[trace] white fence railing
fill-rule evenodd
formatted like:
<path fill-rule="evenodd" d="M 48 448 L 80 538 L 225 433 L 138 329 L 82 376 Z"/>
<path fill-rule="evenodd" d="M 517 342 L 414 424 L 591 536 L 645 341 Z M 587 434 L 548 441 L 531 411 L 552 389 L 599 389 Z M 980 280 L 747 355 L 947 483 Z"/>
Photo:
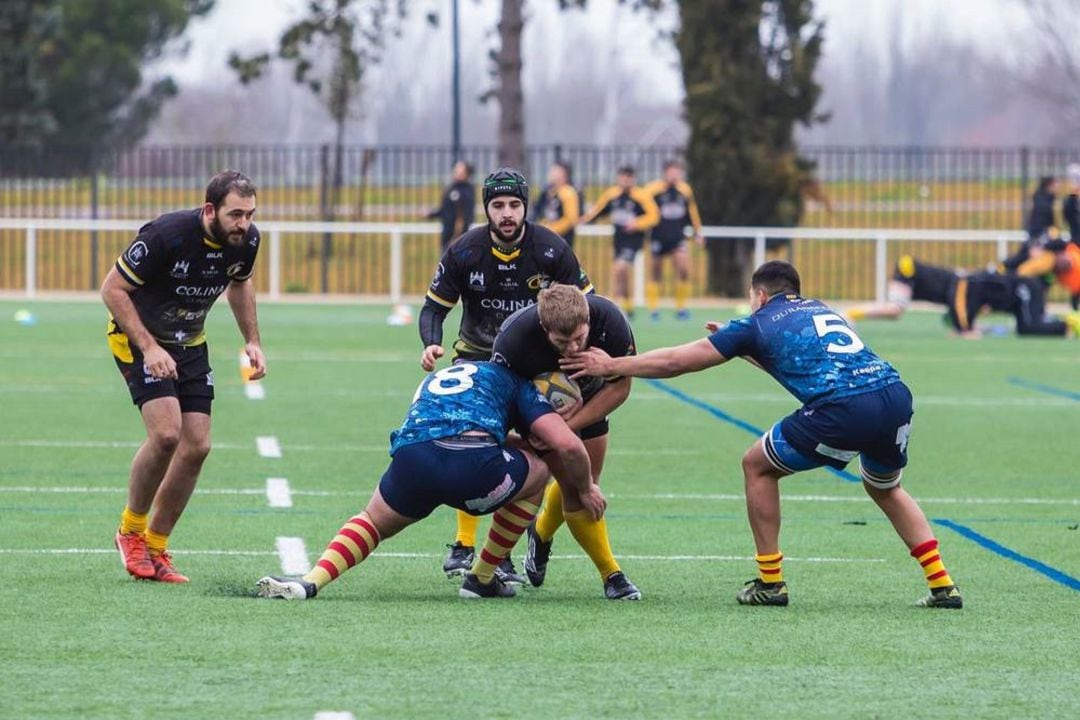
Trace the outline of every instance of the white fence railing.
<path fill-rule="evenodd" d="M 1027 239 L 1026 233 L 1019 231 L 936 230 L 706 226 L 702 233 L 707 238 L 730 239 L 752 238 L 754 243 L 753 260 L 755 268 L 766 260 L 767 240 L 829 240 L 874 242 L 875 297 L 880 301 L 885 299 L 888 271 L 888 243 L 896 241 L 925 241 L 994 243 L 998 260 L 1007 257 L 1009 243 L 1021 242 Z M 406 234 L 438 236 L 440 227 L 434 223 L 301 222 L 267 221 L 258 224 L 263 236 L 264 249 L 269 255 L 269 298 L 278 300 L 282 295 L 281 235 L 285 233 L 306 234 L 376 234 L 389 236 L 389 302 L 399 302 L 403 295 L 403 239 Z M 134 220 L 0 218 L 0 230 L 22 230 L 25 234 L 25 297 L 32 298 L 37 295 L 38 254 L 37 231 L 120 231 L 135 232 L 145 223 Z M 643 255 L 639 253 L 635 267 L 635 301 L 644 304 L 645 264 Z M 581 226 L 576 231 L 579 235 L 609 237 L 612 229 L 607 226 Z"/>

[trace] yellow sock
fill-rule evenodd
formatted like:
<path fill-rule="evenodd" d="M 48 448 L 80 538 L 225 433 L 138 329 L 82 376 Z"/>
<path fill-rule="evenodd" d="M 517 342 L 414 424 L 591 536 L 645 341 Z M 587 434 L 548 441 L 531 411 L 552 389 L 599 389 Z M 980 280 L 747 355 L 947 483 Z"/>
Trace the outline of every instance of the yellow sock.
<path fill-rule="evenodd" d="M 783 556 L 781 552 L 769 554 L 758 554 L 754 557 L 758 566 L 760 580 L 765 583 L 775 583 L 783 581 L 782 564 Z"/>
<path fill-rule="evenodd" d="M 658 308 L 660 293 L 660 285 L 656 282 L 647 282 L 645 288 L 646 304 L 649 311 L 654 311 Z"/>
<path fill-rule="evenodd" d="M 457 524 L 457 529 L 456 542 L 468 547 L 476 547 L 476 537 L 480 518 L 460 510 L 456 510 Z"/>
<path fill-rule="evenodd" d="M 675 289 L 675 302 L 677 310 L 682 310 L 686 308 L 691 292 L 691 286 L 689 281 L 677 281 Z"/>
<path fill-rule="evenodd" d="M 167 551 L 169 535 L 158 533 L 152 530 L 148 529 L 145 534 L 148 551 L 153 556 L 161 555 Z"/>
<path fill-rule="evenodd" d="M 120 526 L 119 530 L 121 534 L 129 534 L 133 533 L 146 534 L 148 523 L 148 513 L 139 514 L 132 511 L 126 505 L 121 516 Z"/>
<path fill-rule="evenodd" d="M 486 584 L 491 582 L 497 567 L 509 554 L 520 537 L 528 529 L 540 507 L 526 500 L 517 500 L 501 507 L 493 513 L 491 527 L 484 547 L 476 554 L 471 572 L 481 583 Z"/>
<path fill-rule="evenodd" d="M 932 589 L 949 586 L 954 584 L 941 559 L 938 549 L 938 543 L 937 539 L 931 539 L 913 548 L 910 553 L 921 566 L 929 586 Z"/>
<path fill-rule="evenodd" d="M 620 300 L 620 306 L 624 312 L 628 315 L 633 313 L 634 309 L 634 303 L 631 297 L 621 297 Z"/>
<path fill-rule="evenodd" d="M 314 583 L 319 590 L 350 568 L 366 559 L 379 543 L 380 539 L 379 533 L 366 513 L 362 512 L 352 518 L 339 530 L 311 571 L 302 577 L 305 581 Z"/>
<path fill-rule="evenodd" d="M 543 501 L 543 510 L 536 519 L 535 529 L 541 540 L 549 543 L 558 529 L 564 523 L 561 489 L 558 482 L 550 481 L 545 491 Z"/>
<path fill-rule="evenodd" d="M 583 509 L 565 514 L 565 521 L 578 543 L 594 563 L 604 581 L 613 573 L 618 572 L 620 568 L 611 551 L 606 525 L 606 521 L 603 517 L 598 521 L 591 520 L 587 510 Z"/>

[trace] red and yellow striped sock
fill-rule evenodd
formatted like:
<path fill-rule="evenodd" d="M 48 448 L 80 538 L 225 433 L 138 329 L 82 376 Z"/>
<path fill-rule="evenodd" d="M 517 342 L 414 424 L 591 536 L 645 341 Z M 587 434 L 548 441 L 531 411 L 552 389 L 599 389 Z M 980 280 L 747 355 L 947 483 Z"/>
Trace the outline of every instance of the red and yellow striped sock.
<path fill-rule="evenodd" d="M 485 545 L 475 557 L 471 572 L 481 583 L 486 584 L 491 582 L 497 566 L 507 557 L 518 540 L 532 522 L 540 506 L 525 500 L 517 500 L 503 506 L 493 514 L 491 527 Z"/>
<path fill-rule="evenodd" d="M 470 514 L 460 510 L 456 510 L 457 528 L 456 541 L 462 545 L 470 548 L 475 547 L 477 531 L 479 523 L 479 517 Z"/>
<path fill-rule="evenodd" d="M 346 523 L 330 543 L 311 571 L 302 577 L 305 581 L 314 583 L 319 590 L 350 568 L 366 559 L 377 546 L 380 541 L 379 534 L 367 513 L 361 512 Z"/>
<path fill-rule="evenodd" d="M 130 534 L 134 533 L 141 534 L 145 534 L 148 526 L 148 513 L 135 513 L 126 505 L 121 516 L 119 531 L 122 534 Z"/>
<path fill-rule="evenodd" d="M 938 549 L 938 543 L 937 539 L 931 539 L 913 548 L 909 554 L 919 563 L 922 568 L 929 586 L 932 589 L 949 586 L 954 584 L 941 559 Z"/>
<path fill-rule="evenodd" d="M 164 554 L 167 550 L 169 535 L 158 533 L 150 529 L 145 532 L 145 539 L 149 553 L 153 556 Z"/>
<path fill-rule="evenodd" d="M 777 583 L 783 581 L 782 563 L 783 559 L 783 553 L 779 552 L 768 554 L 756 554 L 755 559 L 757 563 L 759 572 L 759 577 L 763 583 Z"/>
<path fill-rule="evenodd" d="M 543 501 L 543 509 L 536 519 L 535 529 L 541 540 L 549 543 L 558 529 L 564 522 L 561 487 L 554 481 L 549 483 L 545 491 Z"/>

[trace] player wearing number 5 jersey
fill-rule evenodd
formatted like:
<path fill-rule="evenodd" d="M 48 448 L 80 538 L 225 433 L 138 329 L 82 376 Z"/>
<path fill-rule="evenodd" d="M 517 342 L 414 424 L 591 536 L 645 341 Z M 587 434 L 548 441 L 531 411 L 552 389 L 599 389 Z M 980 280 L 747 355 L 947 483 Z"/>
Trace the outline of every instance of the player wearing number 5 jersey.
<path fill-rule="evenodd" d="M 324 586 L 367 557 L 381 541 L 424 518 L 440 505 L 448 505 L 473 515 L 494 514 L 486 544 L 465 576 L 459 595 L 468 598 L 511 597 L 516 592 L 495 573 L 535 515 L 550 471 L 547 464 L 521 442 L 508 442 L 507 435 L 510 427 L 519 427 L 542 438 L 565 471 L 558 481 L 567 483 L 594 520 L 602 517 L 606 505 L 602 493 L 590 481 L 590 459 L 582 443 L 530 381 L 494 364 L 464 362 L 428 375 L 421 383 L 402 426 L 391 434 L 390 464 L 365 509 L 344 524 L 311 571 L 300 578 L 266 576 L 257 582 L 260 596 L 298 600 L 312 599 Z"/>
<path fill-rule="evenodd" d="M 907 448 L 913 411 L 911 394 L 891 365 L 872 352 L 838 314 L 819 301 L 800 297 L 800 278 L 794 267 L 784 261 L 771 261 L 758 268 L 752 278 L 750 292 L 752 315 L 724 325 L 709 323 L 710 337 L 676 347 L 658 349 L 636 356 L 613 358 L 594 348 L 563 361 L 563 368 L 581 375 L 606 376 L 671 377 L 708 368 L 740 355 L 767 372 L 803 403 L 803 407 L 777 423 L 747 450 L 742 461 L 749 519 L 756 547 L 759 575 L 737 594 L 738 602 L 749 605 L 788 605 L 788 590 L 783 578 L 779 542 L 780 519 L 779 480 L 784 476 L 822 466 L 842 468 L 859 455 L 864 489 L 884 512 L 923 569 L 931 592 L 917 603 L 925 607 L 961 608 L 962 599 L 938 554 L 938 544 L 921 509 L 899 484 L 907 459 Z"/>

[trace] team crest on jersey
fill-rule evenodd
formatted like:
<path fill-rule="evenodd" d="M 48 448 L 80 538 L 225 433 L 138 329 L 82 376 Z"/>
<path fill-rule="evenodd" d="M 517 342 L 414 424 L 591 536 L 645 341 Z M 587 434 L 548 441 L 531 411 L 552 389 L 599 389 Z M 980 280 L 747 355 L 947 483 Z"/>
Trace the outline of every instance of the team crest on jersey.
<path fill-rule="evenodd" d="M 532 276 L 527 280 L 527 287 L 533 291 L 538 291 L 546 288 L 550 285 L 551 277 L 543 273 L 539 273 Z"/>
<path fill-rule="evenodd" d="M 434 289 L 440 281 L 445 271 L 444 265 L 440 262 L 437 266 L 431 283 L 430 288 Z"/>
<path fill-rule="evenodd" d="M 555 253 L 554 249 L 549 247 L 543 252 L 544 256 L 550 259 L 552 259 L 555 257 Z"/>
<path fill-rule="evenodd" d="M 469 275 L 469 286 L 472 287 L 481 289 L 485 287 L 485 280 L 483 272 L 477 271 L 472 271 Z"/>
<path fill-rule="evenodd" d="M 189 271 L 189 261 L 177 261 L 170 272 L 170 276 L 174 278 L 180 279 L 187 278 Z"/>
<path fill-rule="evenodd" d="M 150 253 L 146 243 L 140 240 L 135 242 L 128 251 L 127 256 L 127 261 L 134 266 L 138 266 L 143 258 L 144 258 Z"/>

